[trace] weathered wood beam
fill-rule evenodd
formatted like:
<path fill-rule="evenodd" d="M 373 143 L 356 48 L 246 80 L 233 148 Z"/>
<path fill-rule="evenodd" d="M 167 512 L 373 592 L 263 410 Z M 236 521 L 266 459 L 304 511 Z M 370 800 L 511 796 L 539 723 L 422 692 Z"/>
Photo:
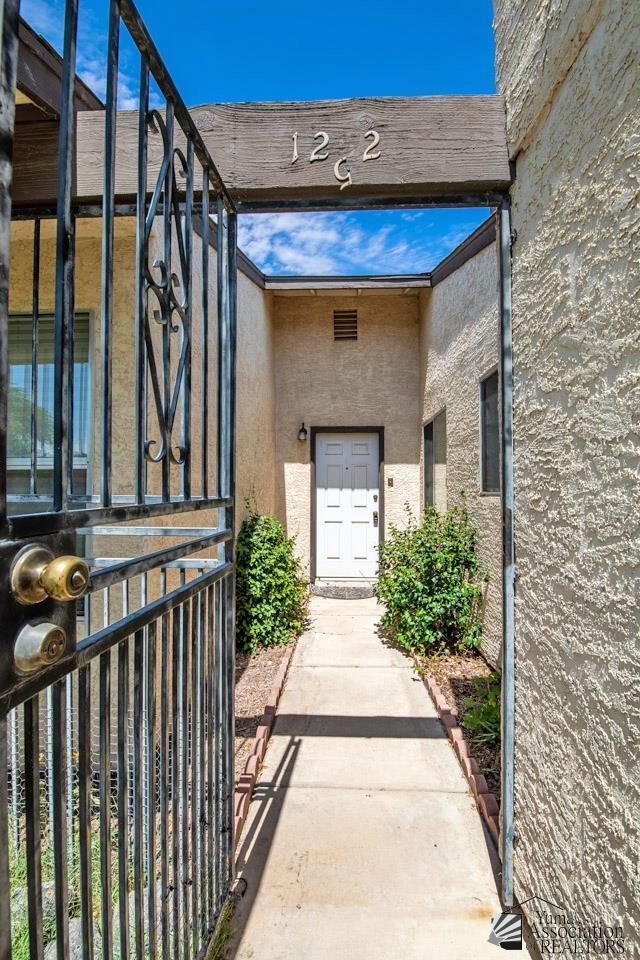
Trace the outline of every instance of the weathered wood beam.
<path fill-rule="evenodd" d="M 19 51 L 17 69 L 17 90 L 25 95 L 45 113 L 50 117 L 58 117 L 61 107 L 62 59 L 49 43 L 32 28 L 24 19 L 20 18 L 18 31 L 19 35 Z M 104 106 L 100 100 L 78 76 L 75 85 L 75 108 L 79 110 L 102 110 Z"/>
<path fill-rule="evenodd" d="M 206 145 L 233 197 L 245 203 L 363 200 L 367 198 L 412 199 L 455 194 L 490 194 L 506 190 L 510 182 L 502 97 L 495 96 L 456 96 L 416 98 L 376 98 L 298 103 L 209 104 L 190 110 Z M 98 112 L 81 112 L 77 119 L 76 198 L 82 202 L 94 202 L 101 197 L 103 176 L 104 117 Z M 52 202 L 51 152 L 35 150 L 32 131 L 25 130 L 16 165 L 14 202 L 27 205 Z M 116 176 L 116 196 L 123 201 L 135 196 L 137 179 L 137 112 L 125 111 L 118 114 Z M 149 190 L 153 185 L 161 160 L 161 137 L 151 132 L 149 139 Z"/>

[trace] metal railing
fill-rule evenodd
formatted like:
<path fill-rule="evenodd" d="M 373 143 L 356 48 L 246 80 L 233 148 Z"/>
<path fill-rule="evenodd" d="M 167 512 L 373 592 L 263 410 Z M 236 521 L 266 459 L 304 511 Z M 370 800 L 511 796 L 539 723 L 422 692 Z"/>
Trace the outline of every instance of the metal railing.
<path fill-rule="evenodd" d="M 74 98 L 78 0 L 66 0 L 56 211 L 24 210 L 15 214 L 33 219 L 32 248 L 30 457 L 24 491 L 9 491 L 8 400 L 10 383 L 8 295 L 10 285 L 11 183 L 18 15 L 17 3 L 3 3 L 0 102 L 0 617 L 6 630 L 0 660 L 0 956 L 42 959 L 51 948 L 61 960 L 81 948 L 83 958 L 204 956 L 233 877 L 234 532 L 236 213 L 226 188 L 133 3 L 128 0 L 109 0 L 103 199 L 89 208 L 76 205 L 73 198 L 75 130 Z M 96 361 L 93 416 L 99 430 L 85 491 L 74 488 L 74 330 L 78 221 L 91 217 L 100 224 L 99 337 L 92 355 Z M 88 589 L 80 606 L 51 596 L 35 607 L 20 605 L 9 584 L 15 556 L 34 540 L 54 553 L 92 553 Z M 46 218 L 55 222 L 53 439 L 48 492 L 40 481 L 38 386 L 43 228 Z M 117 396 L 114 319 L 117 238 L 116 217 L 135 217 L 133 255 L 122 269 L 135 278 L 133 310 L 135 353 L 128 382 L 134 427 L 123 454 L 122 402 Z M 121 28 L 126 28 L 140 55 L 136 204 L 116 204 L 118 65 Z M 13 656 L 14 641 L 25 626 L 48 621 L 66 638 L 62 654 L 49 663 L 21 673 Z M 163 145 L 154 178 L 147 155 L 150 137 Z M 149 104 L 152 80 L 164 101 L 162 108 Z M 142 537 L 160 538 L 159 548 L 141 551 Z M 216 271 L 209 262 L 212 231 L 216 231 Z M 114 542 L 128 544 L 128 550 L 107 549 Z M 175 526 L 180 515 L 192 526 Z"/>

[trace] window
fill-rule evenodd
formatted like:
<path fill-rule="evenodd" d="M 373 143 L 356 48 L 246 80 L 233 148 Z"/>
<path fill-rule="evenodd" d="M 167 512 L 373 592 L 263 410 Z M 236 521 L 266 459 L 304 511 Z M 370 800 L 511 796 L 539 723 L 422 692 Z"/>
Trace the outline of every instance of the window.
<path fill-rule="evenodd" d="M 446 411 L 444 410 L 431 421 L 424 426 L 424 507 L 435 506 L 441 510 L 446 510 L 447 504 L 446 479 Z"/>
<path fill-rule="evenodd" d="M 481 491 L 485 493 L 500 493 L 500 449 L 499 426 L 499 383 L 498 372 L 496 370 L 480 382 L 480 427 L 481 481 Z"/>
<path fill-rule="evenodd" d="M 54 317 L 48 314 L 38 317 L 37 354 L 37 397 L 35 407 L 35 449 L 33 442 L 31 415 L 34 405 L 32 401 L 33 380 L 32 333 L 32 315 L 13 315 L 9 317 L 9 378 L 7 451 L 8 457 L 8 493 L 25 495 L 34 492 L 31 486 L 33 460 L 36 465 L 34 485 L 39 494 L 51 493 L 52 483 L 54 421 Z M 73 353 L 73 493 L 87 493 L 87 474 L 90 444 L 90 414 L 89 315 L 77 314 L 74 320 Z"/>
<path fill-rule="evenodd" d="M 351 340 L 357 340 L 358 336 L 357 311 L 354 310 L 350 311 L 334 311 L 333 319 L 334 323 L 334 341 Z"/>

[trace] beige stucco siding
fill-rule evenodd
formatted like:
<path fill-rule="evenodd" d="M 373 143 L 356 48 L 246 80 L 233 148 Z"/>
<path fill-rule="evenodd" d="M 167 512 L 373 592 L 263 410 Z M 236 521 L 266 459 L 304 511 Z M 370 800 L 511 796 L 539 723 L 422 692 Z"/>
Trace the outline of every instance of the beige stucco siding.
<path fill-rule="evenodd" d="M 246 515 L 246 502 L 263 513 L 273 513 L 275 508 L 276 447 L 275 428 L 276 405 L 273 325 L 271 317 L 272 307 L 271 297 L 244 275 L 239 273 L 238 281 L 237 384 L 236 493 L 238 522 Z"/>
<path fill-rule="evenodd" d="M 440 508 L 461 503 L 461 491 L 465 491 L 470 518 L 478 533 L 478 551 L 481 567 L 489 573 L 485 600 L 482 650 L 494 665 L 499 661 L 502 629 L 501 588 L 501 508 L 499 495 L 480 494 L 480 380 L 499 365 L 498 277 L 495 244 L 491 244 L 434 287 L 422 293 L 420 335 L 422 421 L 426 424 L 442 410 L 446 409 L 446 499 L 436 477 L 435 504 Z"/>
<path fill-rule="evenodd" d="M 403 522 L 405 502 L 419 508 L 419 345 L 418 300 L 416 295 L 365 295 L 359 296 L 279 296 L 274 298 L 277 448 L 276 498 L 278 514 L 286 523 L 289 533 L 297 537 L 298 551 L 308 569 L 310 561 L 311 542 L 310 439 L 303 443 L 296 438 L 301 421 L 308 426 L 384 426 L 385 525 Z M 358 341 L 333 341 L 333 310 L 358 310 Z"/>
<path fill-rule="evenodd" d="M 622 925 L 628 939 L 625 955 L 640 957 L 640 791 L 638 685 L 640 671 L 638 585 L 640 562 L 639 488 L 640 328 L 638 249 L 640 229 L 637 194 L 640 9 L 636 0 L 567 1 L 497 0 L 496 9 L 498 77 L 507 101 L 509 138 L 518 166 L 513 192 L 513 224 L 518 236 L 513 251 L 515 526 L 518 572 L 516 603 L 516 895 L 521 901 L 535 894 L 567 906 L 581 918 Z M 544 59 L 536 42 L 544 36 Z"/>

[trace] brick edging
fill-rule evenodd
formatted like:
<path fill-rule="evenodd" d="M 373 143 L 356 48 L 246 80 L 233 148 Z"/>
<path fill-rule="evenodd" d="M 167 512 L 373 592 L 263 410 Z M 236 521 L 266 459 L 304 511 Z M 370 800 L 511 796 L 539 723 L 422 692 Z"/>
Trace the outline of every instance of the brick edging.
<path fill-rule="evenodd" d="M 297 644 L 292 641 L 279 667 L 266 704 L 262 718 L 256 732 L 252 750 L 236 783 L 234 797 L 234 846 L 237 847 L 245 823 L 257 777 L 263 761 L 278 705 L 284 686 L 289 666 Z"/>
<path fill-rule="evenodd" d="M 436 709 L 439 718 L 446 731 L 459 762 L 477 806 L 499 851 L 499 808 L 495 795 L 489 791 L 485 777 L 480 773 L 478 763 L 469 753 L 469 749 L 462 730 L 457 721 L 457 708 L 450 708 L 440 687 L 432 677 L 426 674 L 417 656 L 412 652 L 412 659 L 422 678 L 423 683 Z"/>

